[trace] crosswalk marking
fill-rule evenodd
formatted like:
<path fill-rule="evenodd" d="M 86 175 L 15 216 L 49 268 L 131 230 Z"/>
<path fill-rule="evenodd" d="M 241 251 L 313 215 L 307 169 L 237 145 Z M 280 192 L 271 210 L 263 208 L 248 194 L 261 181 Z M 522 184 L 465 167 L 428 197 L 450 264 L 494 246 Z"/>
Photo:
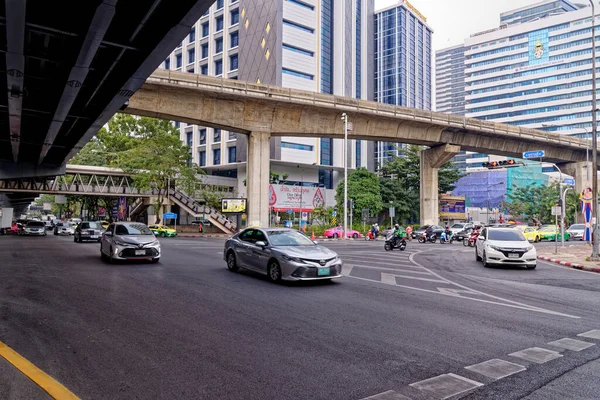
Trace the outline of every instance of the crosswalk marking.
<path fill-rule="evenodd" d="M 426 275 L 430 275 L 428 272 L 420 270 L 416 268 L 408 269 L 406 269 L 411 267 L 402 266 L 398 268 L 393 268 L 374 266 L 370 266 L 355 264 L 350 264 L 344 263 L 344 266 L 348 265 L 349 266 L 360 268 L 378 270 L 388 271 L 392 271 L 406 273 Z"/>
<path fill-rule="evenodd" d="M 403 275 L 395 274 L 381 273 L 381 280 L 383 283 L 394 282 L 390 284 L 396 285 L 396 277 L 401 278 L 418 280 L 425 281 L 440 283 L 445 283 L 447 282 L 436 279 L 433 279 L 414 276 Z"/>

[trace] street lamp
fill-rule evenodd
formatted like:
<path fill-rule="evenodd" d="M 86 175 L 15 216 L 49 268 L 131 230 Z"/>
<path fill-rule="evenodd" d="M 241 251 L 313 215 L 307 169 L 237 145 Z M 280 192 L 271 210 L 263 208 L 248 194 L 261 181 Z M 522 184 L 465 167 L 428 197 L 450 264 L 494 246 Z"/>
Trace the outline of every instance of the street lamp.
<path fill-rule="evenodd" d="M 309 166 L 305 167 L 301 168 L 298 164 L 298 168 L 300 168 L 301 179 L 300 184 L 301 197 L 300 202 L 300 216 L 299 220 L 300 230 L 302 229 L 303 211 L 303 173 Z M 317 164 L 313 162 L 310 166 L 315 166 Z"/>
<path fill-rule="evenodd" d="M 592 51 L 592 163 L 594 174 L 592 182 L 593 200 L 593 216 L 592 239 L 592 251 L 591 260 L 596 261 L 600 260 L 598 256 L 598 239 L 597 234 L 598 212 L 598 190 L 597 167 L 597 123 L 596 112 L 597 108 L 596 83 L 596 66 L 595 31 L 596 18 L 595 15 L 595 5 L 593 0 L 589 0 L 591 6 L 592 16 L 591 41 Z"/>
<path fill-rule="evenodd" d="M 344 121 L 344 145 L 343 158 L 344 172 L 344 232 L 343 239 L 346 240 L 347 238 L 348 212 L 348 181 L 347 183 L 348 175 L 348 160 L 347 153 L 348 131 L 348 116 L 346 113 L 342 113 L 341 119 Z"/>

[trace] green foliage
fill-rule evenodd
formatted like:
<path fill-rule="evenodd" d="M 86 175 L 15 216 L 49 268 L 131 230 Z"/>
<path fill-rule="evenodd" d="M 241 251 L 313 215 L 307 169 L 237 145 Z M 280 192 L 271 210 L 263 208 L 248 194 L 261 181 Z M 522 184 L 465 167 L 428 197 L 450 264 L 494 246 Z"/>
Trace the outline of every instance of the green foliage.
<path fill-rule="evenodd" d="M 364 168 L 359 168 L 348 175 L 348 199 L 354 200 L 355 206 L 353 213 L 353 218 L 360 220 L 361 216 L 361 212 L 364 208 L 369 209 L 371 214 L 378 214 L 383 208 L 380 192 L 380 186 L 378 177 L 374 173 L 370 172 Z M 336 195 L 337 209 L 341 212 L 337 215 L 343 219 L 344 185 L 343 180 L 338 186 L 336 190 Z"/>
<path fill-rule="evenodd" d="M 551 209 L 559 199 L 558 182 L 548 186 L 540 185 L 529 185 L 525 187 L 520 187 L 514 186 L 510 194 L 508 194 L 506 206 L 512 215 L 517 216 L 523 214 L 529 218 L 536 219 L 542 222 L 549 223 L 554 223 L 554 216 L 551 215 Z M 575 214 L 579 212 L 579 195 L 571 190 L 567 192 L 566 201 L 566 219 L 574 222 Z"/>

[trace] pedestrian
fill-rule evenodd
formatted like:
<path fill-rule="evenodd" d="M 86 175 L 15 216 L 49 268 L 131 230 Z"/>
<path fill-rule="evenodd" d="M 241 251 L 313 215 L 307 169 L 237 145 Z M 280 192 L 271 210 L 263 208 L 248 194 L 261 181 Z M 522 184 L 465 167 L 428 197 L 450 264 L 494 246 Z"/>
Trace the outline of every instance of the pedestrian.
<path fill-rule="evenodd" d="M 407 234 L 409 242 L 411 239 L 412 241 L 412 233 L 413 229 L 411 225 L 407 226 L 406 230 L 406 234 Z"/>
<path fill-rule="evenodd" d="M 203 224 L 201 220 L 199 223 L 199 233 L 203 233 Z"/>

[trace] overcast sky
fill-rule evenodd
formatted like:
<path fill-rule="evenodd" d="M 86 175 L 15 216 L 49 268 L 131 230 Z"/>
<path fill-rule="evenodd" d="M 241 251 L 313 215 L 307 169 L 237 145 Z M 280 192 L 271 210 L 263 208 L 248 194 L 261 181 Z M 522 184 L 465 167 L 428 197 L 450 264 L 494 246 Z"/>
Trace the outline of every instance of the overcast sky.
<path fill-rule="evenodd" d="M 542 0 L 502 0 L 498 1 L 492 0 L 409 0 L 409 2 L 427 18 L 428 25 L 434 30 L 433 41 L 433 49 L 435 50 L 460 44 L 473 33 L 499 26 L 499 13 L 532 4 L 538 3 Z M 398 4 L 398 0 L 375 0 L 375 10 Z M 588 1 L 575 1 L 584 3 Z"/>

